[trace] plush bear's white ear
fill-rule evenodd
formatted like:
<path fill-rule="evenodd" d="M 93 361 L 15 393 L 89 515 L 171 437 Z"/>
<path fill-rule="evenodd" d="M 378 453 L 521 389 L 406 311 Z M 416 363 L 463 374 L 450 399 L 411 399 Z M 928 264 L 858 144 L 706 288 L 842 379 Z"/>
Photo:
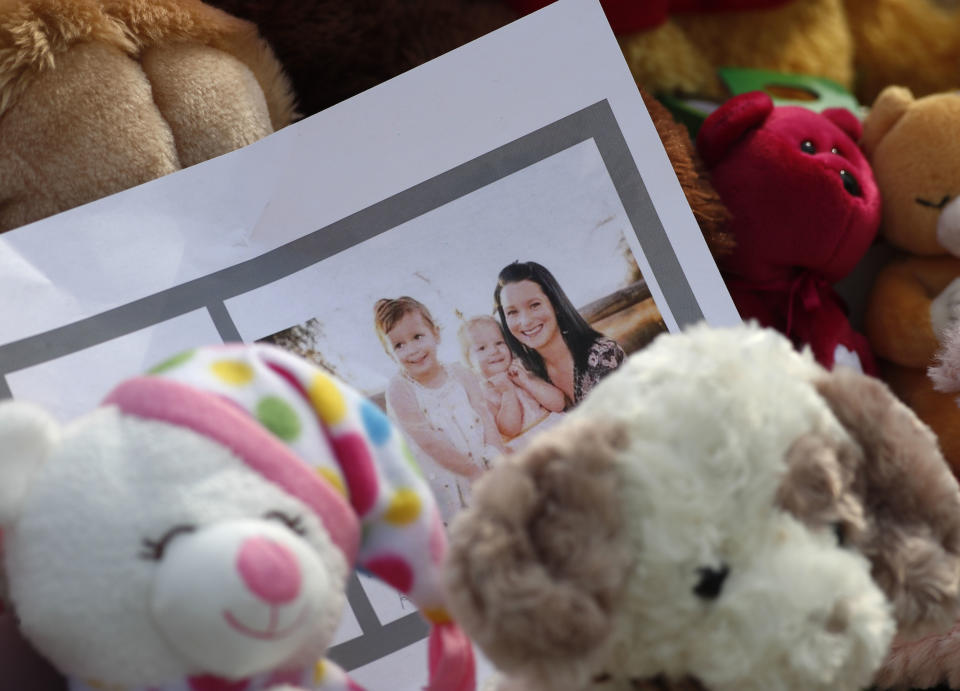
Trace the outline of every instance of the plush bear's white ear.
<path fill-rule="evenodd" d="M 11 523 L 18 515 L 32 477 L 58 442 L 60 435 L 59 425 L 48 413 L 33 405 L 12 401 L 2 401 L 0 405 L 0 526 Z"/>

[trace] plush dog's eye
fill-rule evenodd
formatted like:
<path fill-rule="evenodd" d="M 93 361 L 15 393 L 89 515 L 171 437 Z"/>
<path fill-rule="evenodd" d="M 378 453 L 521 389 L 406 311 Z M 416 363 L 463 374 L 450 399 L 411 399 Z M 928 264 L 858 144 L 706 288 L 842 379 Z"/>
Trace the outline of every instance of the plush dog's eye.
<path fill-rule="evenodd" d="M 725 564 L 721 564 L 717 567 L 703 567 L 696 570 L 699 575 L 699 579 L 694 589 L 694 593 L 699 597 L 706 599 L 716 599 L 719 595 L 723 587 L 724 582 L 729 574 L 729 567 Z"/>
<path fill-rule="evenodd" d="M 167 547 L 174 538 L 182 534 L 192 533 L 196 530 L 196 526 L 189 524 L 181 524 L 174 527 L 161 536 L 160 540 L 142 539 L 142 549 L 138 556 L 143 559 L 154 561 L 161 560 Z"/>
<path fill-rule="evenodd" d="M 302 523 L 302 518 L 299 516 L 292 516 L 280 511 L 269 511 L 264 516 L 264 518 L 280 521 L 294 532 L 302 536 L 306 534 L 306 530 Z"/>
<path fill-rule="evenodd" d="M 805 140 L 801 142 L 800 147 L 803 152 L 809 154 L 815 154 L 817 151 L 815 144 L 810 140 Z"/>
<path fill-rule="evenodd" d="M 831 527 L 837 540 L 837 544 L 842 547 L 846 545 L 847 542 L 846 527 L 844 523 L 839 521 L 831 524 Z"/>

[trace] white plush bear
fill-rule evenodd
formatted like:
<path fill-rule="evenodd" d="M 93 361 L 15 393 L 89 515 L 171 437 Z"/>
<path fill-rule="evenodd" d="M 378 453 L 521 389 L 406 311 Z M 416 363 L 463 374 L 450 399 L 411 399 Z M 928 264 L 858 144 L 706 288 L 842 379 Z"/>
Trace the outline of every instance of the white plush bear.
<path fill-rule="evenodd" d="M 829 373 L 775 332 L 742 325 L 732 329 L 695 328 L 683 334 L 661 336 L 603 381 L 563 422 L 497 466 L 476 485 L 472 506 L 453 523 L 447 577 L 451 609 L 459 622 L 509 680 L 509 689 L 564 691 L 678 690 L 691 691 L 856 691 L 868 685 L 884 659 L 894 633 L 950 624 L 957 611 L 960 582 L 960 492 L 929 430 L 878 381 L 848 370 Z"/>
<path fill-rule="evenodd" d="M 0 404 L 0 522 L 4 535 L 3 563 L 9 598 L 28 640 L 71 680 L 72 688 L 136 691 L 251 691 L 284 687 L 342 690 L 358 688 L 334 664 L 320 660 L 333 637 L 345 603 L 345 584 L 354 562 L 404 592 L 435 625 L 431 645 L 438 654 L 429 688 L 444 691 L 473 689 L 473 661 L 469 642 L 445 616 L 438 575 L 446 541 L 436 506 L 396 430 L 371 402 L 301 359 L 270 345 L 201 348 L 169 361 L 147 376 L 122 382 L 98 409 L 63 428 L 39 408 L 18 401 Z"/>

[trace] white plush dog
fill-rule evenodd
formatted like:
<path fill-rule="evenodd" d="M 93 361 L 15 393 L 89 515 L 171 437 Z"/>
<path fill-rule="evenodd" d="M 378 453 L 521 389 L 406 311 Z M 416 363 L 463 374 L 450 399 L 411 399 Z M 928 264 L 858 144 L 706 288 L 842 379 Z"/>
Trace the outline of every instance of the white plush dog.
<path fill-rule="evenodd" d="M 878 382 L 851 372 L 830 374 L 776 333 L 747 325 L 727 331 L 699 327 L 681 335 L 662 336 L 605 379 L 565 421 L 493 470 L 476 489 L 473 506 L 453 524 L 447 582 L 455 616 L 517 688 L 560 690 L 708 689 L 712 691 L 855 691 L 869 684 L 897 630 L 945 623 L 956 613 L 960 567 L 960 494 L 930 432 Z"/>
<path fill-rule="evenodd" d="M 345 602 L 346 579 L 355 562 L 407 594 L 436 625 L 432 643 L 440 656 L 431 676 L 432 690 L 473 689 L 470 644 L 445 616 L 437 569 L 445 549 L 444 529 L 429 490 L 411 462 L 398 432 L 370 402 L 308 363 L 275 347 L 259 346 L 202 348 L 169 361 L 152 375 L 129 380 L 117 387 L 101 407 L 64 428 L 39 409 L 15 401 L 0 405 L 0 524 L 4 533 L 3 562 L 9 597 L 28 639 L 80 688 L 165 691 L 256 690 L 277 688 L 358 689 L 333 664 L 318 662 L 332 639 Z"/>

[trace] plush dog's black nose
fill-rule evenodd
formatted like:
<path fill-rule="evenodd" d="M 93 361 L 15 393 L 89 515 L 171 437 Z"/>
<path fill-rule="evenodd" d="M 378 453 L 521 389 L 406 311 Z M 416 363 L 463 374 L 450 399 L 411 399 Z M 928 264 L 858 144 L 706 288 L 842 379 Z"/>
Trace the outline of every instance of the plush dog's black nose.
<path fill-rule="evenodd" d="M 729 568 L 726 564 L 722 564 L 718 567 L 701 567 L 696 572 L 701 576 L 693 592 L 698 596 L 704 599 L 714 599 L 718 597 L 722 589 L 724 583 L 729 573 Z"/>
<path fill-rule="evenodd" d="M 846 191 L 853 196 L 859 197 L 862 196 L 862 190 L 855 176 L 847 170 L 841 170 L 839 173 Z"/>

